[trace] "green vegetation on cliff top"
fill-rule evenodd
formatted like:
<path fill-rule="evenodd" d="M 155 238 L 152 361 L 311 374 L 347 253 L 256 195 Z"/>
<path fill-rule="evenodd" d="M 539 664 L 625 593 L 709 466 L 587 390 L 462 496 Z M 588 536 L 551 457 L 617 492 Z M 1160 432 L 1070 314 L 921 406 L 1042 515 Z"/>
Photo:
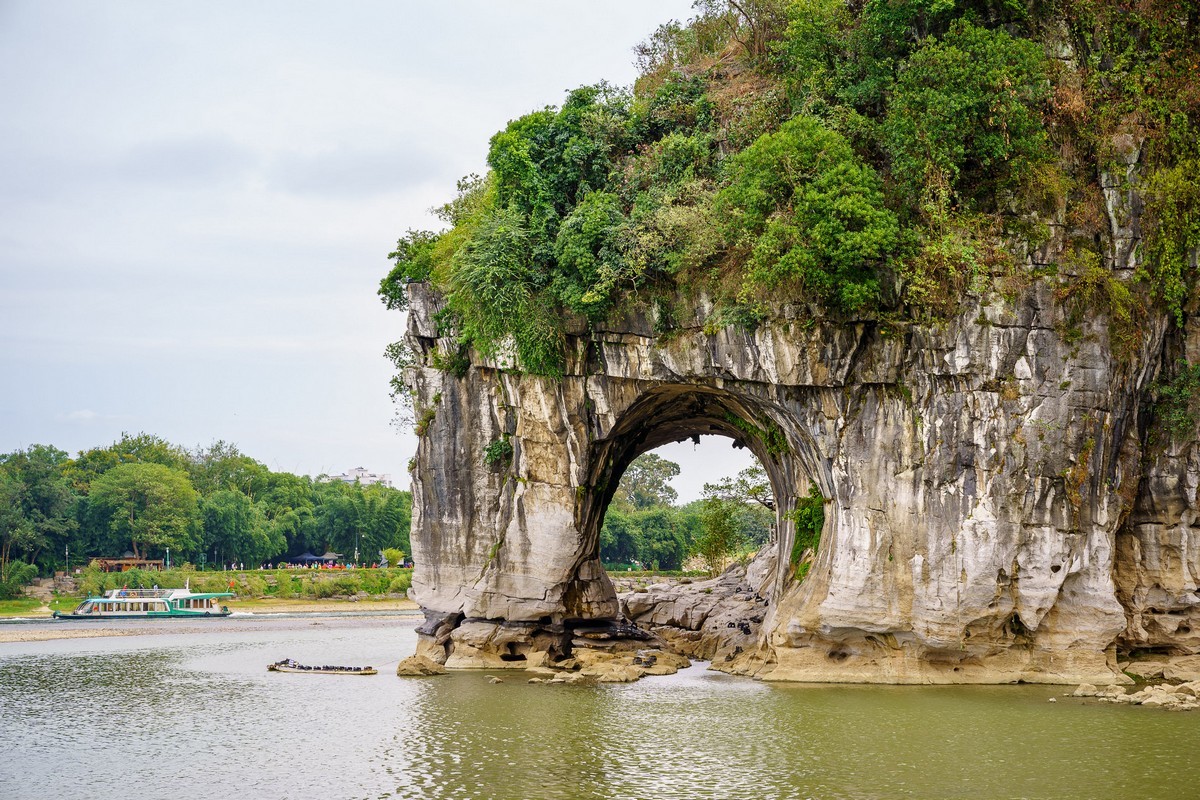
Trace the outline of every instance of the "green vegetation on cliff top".
<path fill-rule="evenodd" d="M 769 300 L 806 303 L 813 315 L 840 318 L 946 318 L 988 273 L 1029 280 L 1027 263 L 1005 249 L 1006 242 L 1044 242 L 1051 222 L 1062 223 L 1071 251 L 1113 268 L 1102 186 L 1138 183 L 1146 204 L 1137 276 L 1098 295 L 1120 300 L 1119 315 L 1155 302 L 1180 320 L 1195 280 L 1192 253 L 1200 243 L 1200 136 L 1200 8 L 1185 0 L 872 0 L 849 4 L 839 0 L 698 0 L 693 21 L 661 25 L 636 51 L 642 75 L 630 91 L 600 83 L 571 91 L 562 105 L 521 116 L 491 138 L 487 174 L 461 180 L 457 197 L 438 211 L 448 228 L 440 232 L 410 231 L 398 243 L 379 293 L 390 308 L 404 308 L 408 282 L 429 280 L 448 297 L 444 323 L 483 354 L 507 355 L 510 341 L 522 369 L 539 374 L 561 374 L 565 321 L 573 316 L 594 325 L 637 305 L 656 308 L 660 330 L 670 330 L 674 299 L 704 292 L 716 300 L 722 321 L 753 325 Z"/>

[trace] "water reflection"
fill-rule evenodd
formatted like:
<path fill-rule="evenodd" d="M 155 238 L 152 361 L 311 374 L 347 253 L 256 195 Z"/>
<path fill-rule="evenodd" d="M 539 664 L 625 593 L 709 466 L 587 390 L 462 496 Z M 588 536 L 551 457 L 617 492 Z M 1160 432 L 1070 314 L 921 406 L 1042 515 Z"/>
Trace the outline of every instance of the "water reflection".
<path fill-rule="evenodd" d="M 328 619 L 238 623 L 171 635 L 0 646 L 0 797 L 113 798 L 195 795 L 198 787 L 218 787 L 247 798 L 547 798 L 1173 798 L 1195 797 L 1200 768 L 1188 755 L 1200 742 L 1200 717 L 1047 698 L 1063 690 L 1047 687 L 948 688 L 771 686 L 692 669 L 671 677 L 596 688 L 530 685 L 516 672 L 494 686 L 479 672 L 428 679 L 396 679 L 389 668 L 416 645 L 410 621 Z M 286 656 L 313 663 L 370 663 L 382 669 L 378 677 L 268 674 L 265 665 Z"/>

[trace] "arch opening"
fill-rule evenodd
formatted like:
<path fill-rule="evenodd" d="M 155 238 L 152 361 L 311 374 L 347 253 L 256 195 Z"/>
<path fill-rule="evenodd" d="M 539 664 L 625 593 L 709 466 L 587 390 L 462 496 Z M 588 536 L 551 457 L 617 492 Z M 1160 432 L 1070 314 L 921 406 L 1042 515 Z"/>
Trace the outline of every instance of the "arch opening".
<path fill-rule="evenodd" d="M 758 550 L 774 539 L 776 526 L 775 504 L 765 469 L 747 447 L 735 448 L 731 438 L 705 434 L 680 443 L 664 445 L 636 457 L 624 473 L 600 523 L 600 562 L 613 578 L 630 570 L 664 571 L 697 570 L 711 566 L 702 558 L 705 551 L 712 558 L 721 554 L 713 549 L 728 544 L 727 558 L 736 558 Z"/>
<path fill-rule="evenodd" d="M 623 475 L 637 457 L 670 443 L 696 440 L 703 435 L 729 438 L 733 447 L 748 449 L 765 471 L 774 498 L 776 565 L 772 595 L 777 595 L 782 581 L 787 578 L 794 538 L 793 510 L 814 484 L 824 497 L 832 497 L 832 478 L 813 441 L 782 407 L 761 398 L 746 396 L 711 387 L 671 385 L 652 388 L 630 406 L 606 436 L 591 443 L 588 454 L 586 483 L 580 487 L 575 508 L 576 525 L 582 537 L 581 559 L 575 573 L 596 576 L 600 558 L 600 532 Z M 569 613 L 573 591 L 568 588 L 567 605 Z M 827 518 L 824 524 L 827 530 L 832 520 Z"/>

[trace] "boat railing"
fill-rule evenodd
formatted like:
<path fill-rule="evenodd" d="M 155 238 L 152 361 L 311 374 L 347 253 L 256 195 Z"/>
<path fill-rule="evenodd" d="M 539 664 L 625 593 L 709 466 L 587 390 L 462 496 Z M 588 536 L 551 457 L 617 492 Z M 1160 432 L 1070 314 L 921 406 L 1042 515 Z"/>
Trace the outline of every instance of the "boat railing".
<path fill-rule="evenodd" d="M 167 596 L 172 590 L 166 589 L 112 589 L 105 595 L 106 599 L 135 598 L 162 598 Z"/>

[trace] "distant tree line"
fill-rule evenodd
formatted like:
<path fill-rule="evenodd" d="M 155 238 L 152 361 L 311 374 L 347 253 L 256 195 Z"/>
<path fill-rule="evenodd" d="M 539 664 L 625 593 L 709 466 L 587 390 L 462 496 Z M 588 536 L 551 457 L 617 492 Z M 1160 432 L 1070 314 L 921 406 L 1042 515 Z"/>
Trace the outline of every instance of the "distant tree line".
<path fill-rule="evenodd" d="M 648 452 L 635 460 L 625 472 L 605 516 L 600 539 L 600 560 L 611 569 L 638 569 L 679 570 L 690 556 L 699 556 L 710 570 L 718 570 L 733 556 L 759 548 L 771 539 L 775 518 L 769 483 L 763 469 L 756 465 L 731 478 L 704 487 L 704 497 L 681 506 L 675 504 L 679 495 L 668 482 L 680 472 L 679 465 Z"/>
<path fill-rule="evenodd" d="M 15 593 L 39 573 L 47 574 L 71 564 L 87 564 L 92 558 L 119 556 L 130 550 L 139 558 L 163 558 L 169 548 L 173 562 L 262 564 L 310 550 L 319 554 L 331 550 L 350 555 L 357 548 L 363 561 L 373 561 L 381 550 L 392 548 L 409 553 L 412 494 L 379 485 L 362 486 L 273 471 L 224 441 L 190 450 L 143 432 L 135 436 L 126 434 L 110 446 L 83 451 L 73 458 L 55 446 L 37 445 L 0 456 L 0 596 Z"/>

